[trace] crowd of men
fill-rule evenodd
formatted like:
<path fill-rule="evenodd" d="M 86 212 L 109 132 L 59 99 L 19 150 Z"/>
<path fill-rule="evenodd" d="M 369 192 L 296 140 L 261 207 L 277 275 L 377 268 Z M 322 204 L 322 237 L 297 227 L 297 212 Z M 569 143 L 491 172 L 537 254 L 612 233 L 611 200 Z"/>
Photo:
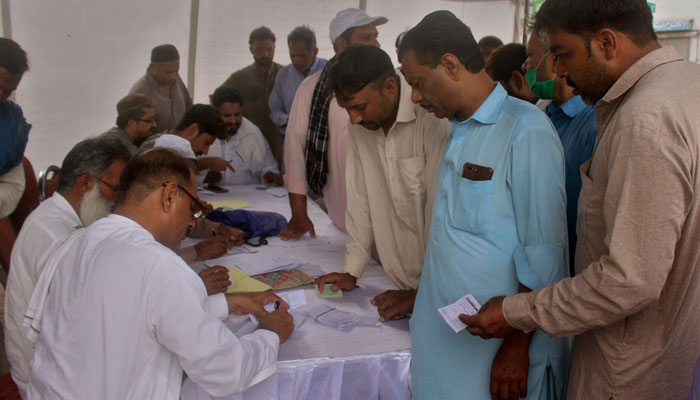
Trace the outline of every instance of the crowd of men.
<path fill-rule="evenodd" d="M 296 27 L 287 37 L 291 63 L 283 67 L 273 61 L 276 37 L 267 26 L 251 31 L 249 43 L 254 63 L 232 74 L 210 97 L 210 105 L 194 104 L 179 76 L 179 54 L 172 44 L 154 47 L 147 72 L 117 104 L 116 127 L 76 144 L 62 162 L 57 190 L 25 219 L 10 256 L 3 326 L 12 376 L 24 398 L 179 398 L 183 372 L 213 396 L 237 394 L 275 373 L 279 346 L 292 334 L 293 324 L 285 303 L 273 293 L 225 294 L 230 281 L 221 266 L 194 273 L 186 262 L 216 258 L 242 242 L 242 231 L 202 218 L 212 207 L 197 197 L 197 186 L 269 184 L 287 188 L 292 217 L 280 237 L 290 241 L 316 232 L 307 212 L 307 201 L 320 202 L 337 228 L 348 234 L 343 270 L 316 278 L 320 292 L 328 282 L 333 289 L 354 290 L 370 259 L 376 259 L 397 287 L 371 299 L 381 322 L 410 317 L 413 395 L 418 399 L 700 399 L 700 372 L 694 373 L 700 350 L 700 171 L 700 66 L 683 60 L 672 48 L 661 48 L 653 29 L 651 11 L 645 0 L 546 0 L 535 16 L 527 44 L 504 43 L 490 35 L 477 42 L 468 26 L 447 10 L 432 12 L 397 39 L 398 67 L 377 43 L 378 28 L 390 21 L 352 8 L 338 12 L 328 27 L 335 57 L 319 59 L 315 33 L 307 26 Z M 25 187 L 22 159 L 30 128 L 19 106 L 8 99 L 29 67 L 26 54 L 14 41 L 0 39 L 0 218 L 12 213 Z M 483 306 L 476 315 L 459 315 L 469 332 L 454 333 L 437 310 L 471 293 Z M 231 314 L 253 313 L 260 319 L 257 331 L 237 338 L 221 321 Z M 185 235 L 206 239 L 194 247 L 179 247 Z M 277 300 L 283 306 L 269 313 L 262 306 Z"/>

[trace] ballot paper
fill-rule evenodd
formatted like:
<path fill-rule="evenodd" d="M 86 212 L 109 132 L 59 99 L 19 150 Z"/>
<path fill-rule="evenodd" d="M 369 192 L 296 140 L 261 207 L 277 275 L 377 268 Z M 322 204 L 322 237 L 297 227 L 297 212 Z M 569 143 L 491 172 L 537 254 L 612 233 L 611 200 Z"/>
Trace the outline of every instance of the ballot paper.
<path fill-rule="evenodd" d="M 305 235 L 295 241 L 291 239 L 286 241 L 278 237 L 273 237 L 267 238 L 268 246 L 273 247 L 292 248 L 297 247 L 318 246 L 322 246 L 329 245 L 330 241 L 326 237 L 320 236 L 313 238 L 309 235 Z"/>
<path fill-rule="evenodd" d="M 289 310 L 295 309 L 303 306 L 307 304 L 306 296 L 303 289 L 301 289 L 278 294 L 290 307 Z M 274 303 L 268 303 L 263 307 L 269 312 L 274 312 Z"/>
<path fill-rule="evenodd" d="M 322 324 L 341 330 L 346 331 L 351 329 L 355 326 L 379 327 L 379 322 L 376 316 L 362 316 L 352 313 L 338 310 L 332 307 L 325 305 L 320 305 L 307 312 L 307 315 L 312 319 Z"/>
<path fill-rule="evenodd" d="M 288 190 L 284 187 L 271 187 L 273 188 L 266 189 L 265 192 L 276 197 L 286 197 L 288 194 Z"/>
<path fill-rule="evenodd" d="M 239 254 L 231 256 L 227 256 L 206 261 L 208 265 L 218 265 L 240 269 L 245 271 L 252 275 L 256 275 L 269 272 L 300 267 L 296 258 L 283 253 L 279 254 L 269 251 L 261 251 L 254 254 Z"/>
<path fill-rule="evenodd" d="M 459 314 L 473 315 L 477 313 L 481 306 L 472 294 L 467 294 L 454 303 L 438 309 L 439 312 L 448 325 L 457 333 L 468 327 L 459 318 Z"/>

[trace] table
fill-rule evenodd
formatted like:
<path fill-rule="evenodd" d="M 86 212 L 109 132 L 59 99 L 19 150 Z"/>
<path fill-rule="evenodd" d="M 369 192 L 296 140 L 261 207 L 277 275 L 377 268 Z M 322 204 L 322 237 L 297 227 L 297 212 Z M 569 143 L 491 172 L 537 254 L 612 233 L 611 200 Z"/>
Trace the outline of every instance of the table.
<path fill-rule="evenodd" d="M 227 398 L 233 400 L 262 399 L 321 399 L 325 400 L 342 399 L 411 399 L 410 358 L 410 335 L 407 319 L 385 323 L 377 327 L 354 327 L 351 331 L 343 332 L 308 319 L 280 348 L 278 370 L 274 375 L 239 395 Z M 308 215 L 314 224 L 316 233 L 329 239 L 330 245 L 322 247 L 270 248 L 261 247 L 258 251 L 280 251 L 297 256 L 300 261 L 316 264 L 325 272 L 339 272 L 343 265 L 346 235 L 334 226 L 323 210 L 313 201 L 308 202 Z M 312 286 L 303 287 L 308 304 L 298 310 L 307 310 L 322 304 L 327 304 L 343 311 L 351 312 L 364 316 L 373 315 L 378 317 L 376 309 L 368 302 L 371 298 L 388 289 L 397 288 L 377 263 L 371 263 L 358 281 L 358 288 L 344 293 L 344 297 L 339 299 L 318 299 Z M 289 219 L 291 215 L 287 197 L 277 197 L 253 186 L 226 186 L 230 193 L 222 194 L 200 194 L 201 198 L 208 201 L 240 199 L 253 205 L 249 210 L 272 211 L 280 213 Z M 183 400 L 195 399 L 199 400 L 212 399 L 210 395 L 186 377 L 183 384 L 181 396 Z M 224 323 L 234 332 L 247 323 L 247 317 L 231 316 Z M 205 265 L 193 265 L 196 270 Z"/>

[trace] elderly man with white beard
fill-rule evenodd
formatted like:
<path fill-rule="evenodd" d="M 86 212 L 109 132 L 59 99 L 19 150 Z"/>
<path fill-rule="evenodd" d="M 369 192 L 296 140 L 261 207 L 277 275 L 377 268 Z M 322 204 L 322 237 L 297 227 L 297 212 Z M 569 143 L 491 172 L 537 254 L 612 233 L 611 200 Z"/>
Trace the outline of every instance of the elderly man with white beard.
<path fill-rule="evenodd" d="M 22 326 L 22 319 L 44 264 L 43 259 L 58 244 L 62 242 L 76 229 L 87 226 L 110 213 L 117 198 L 120 175 L 130 157 L 128 149 L 115 138 L 101 138 L 87 139 L 77 144 L 66 156 L 62 164 L 57 191 L 32 212 L 23 225 L 13 248 L 11 259 L 11 266 L 6 289 L 5 312 L 5 344 L 12 376 L 24 399 L 29 376 L 29 361 L 33 358 L 34 350 L 32 344 L 26 339 L 26 328 Z"/>

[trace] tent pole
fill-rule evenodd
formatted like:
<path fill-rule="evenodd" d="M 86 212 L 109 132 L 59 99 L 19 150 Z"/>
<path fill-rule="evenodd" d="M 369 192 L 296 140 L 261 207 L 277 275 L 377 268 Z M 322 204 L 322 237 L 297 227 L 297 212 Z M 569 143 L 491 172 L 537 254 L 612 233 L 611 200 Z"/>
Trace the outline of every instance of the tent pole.
<path fill-rule="evenodd" d="M 366 11 L 367 9 L 367 0 L 360 0 L 359 3 L 359 9 Z"/>
<path fill-rule="evenodd" d="M 10 39 L 12 38 L 12 34 L 10 14 L 10 5 L 9 0 L 1 0 L 0 7 L 2 18 L 2 26 L 3 28 L 2 37 Z"/>
<path fill-rule="evenodd" d="M 187 88 L 192 98 L 194 98 L 195 80 L 195 71 L 196 61 L 197 45 L 199 6 L 199 0 L 191 0 L 190 28 L 189 37 L 188 60 Z M 5 1 L 9 0 L 2 0 Z"/>

